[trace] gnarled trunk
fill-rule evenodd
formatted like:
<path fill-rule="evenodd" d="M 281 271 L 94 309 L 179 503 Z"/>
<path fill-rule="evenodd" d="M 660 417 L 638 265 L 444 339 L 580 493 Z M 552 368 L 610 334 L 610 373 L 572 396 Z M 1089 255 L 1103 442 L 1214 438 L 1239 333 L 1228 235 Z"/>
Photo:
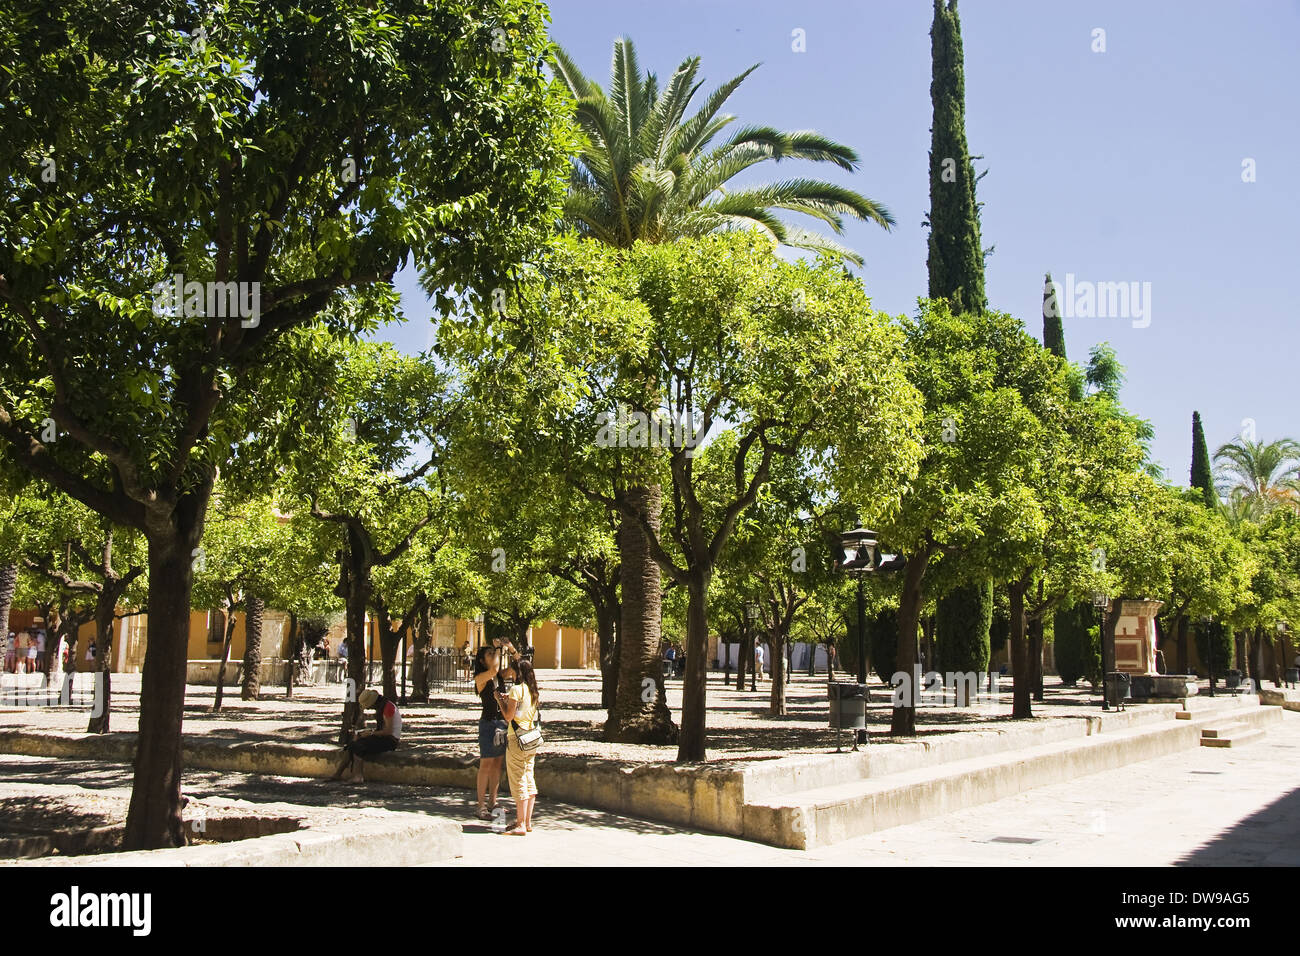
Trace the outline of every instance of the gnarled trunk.
<path fill-rule="evenodd" d="M 0 563 L 0 639 L 7 640 L 9 633 L 9 620 L 12 603 L 16 590 L 19 569 L 19 565 L 15 562 Z"/>
<path fill-rule="evenodd" d="M 649 541 L 639 523 L 624 518 L 619 529 L 620 577 L 622 592 L 621 623 L 619 630 L 619 677 L 615 705 L 605 725 L 604 736 L 607 741 L 637 743 L 671 743 L 678 740 L 678 731 L 666 702 L 659 653 L 662 591 L 660 569 L 650 552 Z M 656 534 L 660 526 L 661 490 L 657 485 L 632 489 L 626 493 L 629 504 L 644 517 Z M 703 658 L 706 644 L 693 650 L 696 656 Z M 703 729 L 701 723 L 699 750 L 703 750 Z"/>
<path fill-rule="evenodd" d="M 265 603 L 258 595 L 248 594 L 245 600 L 245 633 L 246 645 L 243 660 L 243 676 L 241 692 L 241 698 L 245 700 L 257 700 L 260 695 L 260 675 L 262 656 L 261 646 Z"/>

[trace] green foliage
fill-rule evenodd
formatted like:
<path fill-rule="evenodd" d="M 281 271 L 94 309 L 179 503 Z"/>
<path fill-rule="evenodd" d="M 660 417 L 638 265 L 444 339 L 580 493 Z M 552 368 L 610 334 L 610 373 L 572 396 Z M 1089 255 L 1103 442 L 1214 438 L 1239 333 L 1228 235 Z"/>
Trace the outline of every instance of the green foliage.
<path fill-rule="evenodd" d="M 977 313 L 985 310 L 984 255 L 981 250 L 979 205 L 976 199 L 976 179 L 966 140 L 963 50 L 956 0 L 935 0 L 931 34 L 932 56 L 931 100 L 933 109 L 930 156 L 930 191 L 928 275 L 930 299 L 947 299 L 955 313 Z"/>
<path fill-rule="evenodd" d="M 896 658 L 899 632 L 897 608 L 887 607 L 868 617 L 868 642 L 870 650 L 872 668 L 883 682 L 889 683 L 894 673 L 898 670 Z"/>
<path fill-rule="evenodd" d="M 1098 611 L 1088 602 L 1079 602 L 1069 607 L 1057 610 L 1054 616 L 1054 646 L 1056 667 L 1062 682 L 1068 686 L 1073 686 L 1078 680 L 1091 677 L 1100 670 L 1100 663 L 1096 656 L 1096 638 Z"/>
<path fill-rule="evenodd" d="M 1057 288 L 1052 281 L 1051 274 L 1047 272 L 1045 279 L 1043 302 L 1043 347 L 1063 361 L 1067 359 L 1063 323 Z"/>
<path fill-rule="evenodd" d="M 829 162 L 844 170 L 856 170 L 859 156 L 851 149 L 810 130 L 786 132 L 766 126 L 745 126 L 716 146 L 713 140 L 737 118 L 720 112 L 732 94 L 758 66 L 754 65 L 707 95 L 695 113 L 687 115 L 702 84 L 698 56 L 684 60 L 661 90 L 654 73 L 641 74 L 633 41 L 620 37 L 615 43 L 608 91 L 583 74 L 563 49 L 554 49 L 555 71 L 575 101 L 575 117 L 584 137 L 575 159 L 563 216 L 579 235 L 613 246 L 628 247 L 639 241 L 656 243 L 738 229 L 758 229 L 780 243 L 862 263 L 861 257 L 824 235 L 782 222 L 778 212 L 793 212 L 813 218 L 841 234 L 845 215 L 890 227 L 894 220 L 883 206 L 835 183 L 800 178 L 771 183 L 732 182 L 758 164 L 788 160 Z"/>
<path fill-rule="evenodd" d="M 146 514 L 205 484 L 231 448 L 259 423 L 242 414 L 252 402 L 258 358 L 283 332 L 326 313 L 332 333 L 349 334 L 369 328 L 398 301 L 390 278 L 413 256 L 444 307 L 454 286 L 490 291 L 533 254 L 558 212 L 569 144 L 559 92 L 545 76 L 545 12 L 528 0 L 501 0 L 487 19 L 479 2 L 414 2 L 378 15 L 369 4 L 339 3 L 318 11 L 238 0 L 196 12 L 186 5 L 47 4 L 13 22 L 3 35 L 4 131 L 0 151 L 5 200 L 0 206 L 0 433 L 22 464 L 121 524 L 145 529 Z M 253 319 L 160 308 L 154 286 L 178 273 L 188 281 L 234 281 L 259 290 L 260 314 Z M 41 439 L 47 417 L 58 423 L 57 440 Z M 46 158 L 55 162 L 53 181 L 42 178 Z M 494 50 L 494 26 L 506 40 Z"/>
<path fill-rule="evenodd" d="M 1257 520 L 1280 505 L 1295 507 L 1298 500 L 1297 489 L 1300 485 L 1300 442 L 1287 438 L 1269 442 L 1244 437 L 1220 446 L 1214 456 L 1219 492 L 1227 502 L 1244 502 L 1246 513 Z"/>
<path fill-rule="evenodd" d="M 943 672 L 981 672 L 987 669 L 990 658 L 990 633 L 994 604 L 992 579 L 952 589 L 936 601 L 935 638 L 937 654 L 936 669 Z"/>
<path fill-rule="evenodd" d="M 1192 455 L 1190 475 L 1190 486 L 1201 491 L 1207 508 L 1217 509 L 1219 504 L 1218 496 L 1214 487 L 1210 459 L 1200 416 L 1198 411 L 1194 411 L 1192 419 Z"/>

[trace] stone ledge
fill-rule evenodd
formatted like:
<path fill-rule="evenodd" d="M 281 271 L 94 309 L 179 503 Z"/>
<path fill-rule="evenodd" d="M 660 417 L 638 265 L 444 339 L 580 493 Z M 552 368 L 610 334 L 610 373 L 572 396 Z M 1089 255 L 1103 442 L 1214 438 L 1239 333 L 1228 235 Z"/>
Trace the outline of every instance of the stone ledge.
<path fill-rule="evenodd" d="M 247 866 L 397 866 L 446 861 L 462 855 L 462 826 L 457 822 L 419 814 L 368 808 L 348 811 L 347 818 L 332 822 L 312 822 L 309 816 L 303 829 L 226 843 L 199 845 L 179 848 L 9 861 L 0 861 L 0 865 L 23 866 L 181 866 L 186 867 Z M 261 804 L 244 801 L 206 800 L 204 804 L 236 807 L 260 814 L 271 814 L 281 817 L 301 816 L 310 809 L 286 804 Z"/>

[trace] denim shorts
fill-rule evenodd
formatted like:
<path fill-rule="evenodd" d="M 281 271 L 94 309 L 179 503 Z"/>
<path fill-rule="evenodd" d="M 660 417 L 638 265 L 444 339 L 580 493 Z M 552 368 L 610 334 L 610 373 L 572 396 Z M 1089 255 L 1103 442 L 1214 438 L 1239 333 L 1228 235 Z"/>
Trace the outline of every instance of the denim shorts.
<path fill-rule="evenodd" d="M 507 722 L 501 719 L 495 720 L 479 720 L 479 750 L 480 758 L 491 759 L 503 757 L 506 753 L 507 739 Z"/>

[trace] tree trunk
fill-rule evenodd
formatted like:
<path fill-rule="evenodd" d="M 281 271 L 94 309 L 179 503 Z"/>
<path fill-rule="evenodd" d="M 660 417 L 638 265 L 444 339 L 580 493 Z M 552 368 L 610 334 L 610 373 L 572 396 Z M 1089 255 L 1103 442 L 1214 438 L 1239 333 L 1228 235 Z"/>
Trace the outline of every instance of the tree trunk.
<path fill-rule="evenodd" d="M 353 588 L 345 608 L 348 651 L 348 679 L 339 745 L 350 743 L 353 738 L 358 719 L 361 715 L 357 699 L 367 684 L 367 662 L 365 642 L 365 623 L 367 601 L 359 589 Z"/>
<path fill-rule="evenodd" d="M 19 568 L 17 563 L 0 563 L 0 640 L 7 640 L 9 633 L 9 622 L 11 607 L 16 590 Z"/>
<path fill-rule="evenodd" d="M 604 739 L 613 742 L 664 744 L 678 741 L 678 731 L 666 702 L 659 656 L 662 586 L 660 568 L 650 553 L 648 540 L 638 523 L 624 519 L 619 529 L 620 577 L 622 591 L 621 624 L 619 630 L 619 677 L 615 705 L 605 725 Z M 661 490 L 657 485 L 629 490 L 626 495 L 632 507 L 644 515 L 649 525 L 657 533 L 660 526 Z M 702 658 L 706 650 L 702 646 L 687 653 Z M 701 722 L 699 747 L 703 750 L 703 731 Z"/>
<path fill-rule="evenodd" d="M 246 645 L 243 661 L 243 675 L 241 698 L 245 700 L 258 700 L 260 695 L 260 674 L 262 655 L 261 643 L 265 605 L 263 599 L 253 594 L 247 594 L 245 601 L 245 631 Z"/>
<path fill-rule="evenodd" d="M 191 532 L 157 531 L 149 536 L 148 624 L 147 643 L 140 698 L 139 728 L 131 798 L 125 828 L 123 850 L 135 850 L 182 846 L 186 843 L 181 813 L 181 745 L 192 578 L 192 549 L 201 534 L 202 513 L 198 514 Z M 173 527 L 180 515 L 169 515 Z"/>
<path fill-rule="evenodd" d="M 1044 702 L 1043 677 L 1044 633 L 1044 624 L 1041 617 L 1035 617 L 1027 623 L 1029 676 L 1032 699 L 1038 702 Z"/>
<path fill-rule="evenodd" d="M 618 670 L 616 620 L 615 611 L 601 602 L 595 602 L 595 609 L 600 658 L 602 706 L 607 712 L 607 719 L 614 709 L 617 692 Z"/>
<path fill-rule="evenodd" d="M 220 712 L 223 701 L 225 676 L 233 641 L 233 636 L 235 629 L 235 607 L 232 603 L 225 611 L 225 622 L 222 655 L 218 669 L 214 701 L 212 708 L 212 712 Z"/>
<path fill-rule="evenodd" d="M 1179 616 L 1175 625 L 1176 637 L 1176 673 L 1184 675 L 1188 673 L 1188 617 L 1184 614 Z"/>
<path fill-rule="evenodd" d="M 386 612 L 377 614 L 381 660 L 381 678 L 382 694 L 391 701 L 398 701 L 396 674 L 398 653 L 401 640 L 401 632 L 391 628 Z"/>
<path fill-rule="evenodd" d="M 297 661 L 300 637 L 297 614 L 290 612 L 290 630 L 287 644 L 288 648 L 285 664 L 286 672 L 285 676 L 286 692 L 286 699 L 293 700 L 294 673 Z"/>
<path fill-rule="evenodd" d="M 417 616 L 414 629 L 414 639 L 412 661 L 413 672 L 411 681 L 412 687 L 411 699 L 415 701 L 428 702 L 430 694 L 428 676 L 429 658 L 429 647 L 432 639 L 431 626 L 431 611 L 427 606 Z"/>
<path fill-rule="evenodd" d="M 786 635 L 777 627 L 769 637 L 770 649 L 772 657 L 770 707 L 770 716 L 786 716 L 785 676 L 787 663 L 784 654 L 784 649 L 786 645 Z"/>
<path fill-rule="evenodd" d="M 904 570 L 904 577 L 899 610 L 899 633 L 895 657 L 895 669 L 900 671 L 906 662 L 912 677 L 912 685 L 901 706 L 892 707 L 890 736 L 916 736 L 916 703 L 919 690 L 915 664 L 917 649 L 917 632 L 924 595 L 922 586 L 929 555 L 926 550 L 917 555 L 910 556 Z"/>
<path fill-rule="evenodd" d="M 706 760 L 706 735 L 707 675 L 708 615 L 707 594 L 711 572 L 697 572 L 697 578 L 688 585 L 687 633 L 686 638 L 686 671 L 684 679 L 682 721 L 677 762 L 693 762 Z"/>
<path fill-rule="evenodd" d="M 110 732 L 111 714 L 111 654 L 116 598 L 110 594 L 106 588 L 97 601 L 95 616 L 96 632 L 95 640 L 97 649 L 101 649 L 95 663 L 97 672 L 96 705 L 87 729 L 88 733 L 106 734 Z"/>
<path fill-rule="evenodd" d="M 1027 627 L 1024 596 L 1027 588 L 1027 583 L 1013 583 L 1008 586 L 1010 609 L 1010 636 L 1013 676 L 1013 719 L 1032 717 L 1031 696 L 1033 678 L 1032 674 L 1028 642 L 1026 637 Z"/>
<path fill-rule="evenodd" d="M 365 557 L 367 553 L 366 543 L 354 528 L 348 527 L 347 545 L 340 559 L 344 562 L 340 584 L 335 593 L 344 598 L 348 649 L 348 675 L 339 744 L 345 745 L 351 742 L 362 718 L 358 698 L 367 685 L 368 673 L 366 646 L 366 612 L 372 593 L 370 573 L 371 567 Z"/>

